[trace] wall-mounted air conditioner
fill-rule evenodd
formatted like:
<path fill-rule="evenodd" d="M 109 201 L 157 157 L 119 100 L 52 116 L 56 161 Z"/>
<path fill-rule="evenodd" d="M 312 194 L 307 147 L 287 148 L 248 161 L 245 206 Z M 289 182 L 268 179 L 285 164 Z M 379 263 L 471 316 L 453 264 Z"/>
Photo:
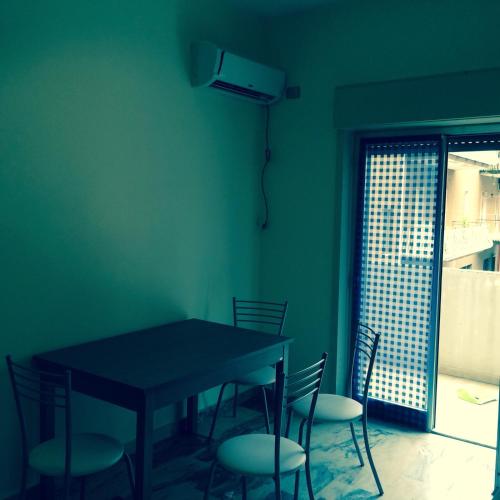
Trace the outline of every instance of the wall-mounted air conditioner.
<path fill-rule="evenodd" d="M 192 67 L 192 85 L 198 87 L 209 87 L 228 94 L 265 105 L 270 104 L 278 100 L 284 93 L 286 80 L 285 73 L 281 70 L 264 65 L 234 54 L 218 47 L 214 44 L 209 42 L 196 42 L 191 45 Z"/>

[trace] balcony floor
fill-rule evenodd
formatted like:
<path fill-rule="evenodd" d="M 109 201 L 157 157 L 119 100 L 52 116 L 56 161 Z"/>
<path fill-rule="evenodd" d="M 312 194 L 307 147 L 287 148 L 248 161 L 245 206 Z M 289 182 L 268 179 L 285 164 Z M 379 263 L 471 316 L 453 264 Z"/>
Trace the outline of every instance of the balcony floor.
<path fill-rule="evenodd" d="M 439 373 L 438 377 L 436 415 L 436 422 L 435 431 L 448 435 L 490 446 L 495 447 L 497 439 L 498 405 L 498 386 L 447 375 Z M 456 393 L 461 387 L 472 393 L 478 393 L 496 400 L 482 405 L 470 403 L 459 398 Z"/>

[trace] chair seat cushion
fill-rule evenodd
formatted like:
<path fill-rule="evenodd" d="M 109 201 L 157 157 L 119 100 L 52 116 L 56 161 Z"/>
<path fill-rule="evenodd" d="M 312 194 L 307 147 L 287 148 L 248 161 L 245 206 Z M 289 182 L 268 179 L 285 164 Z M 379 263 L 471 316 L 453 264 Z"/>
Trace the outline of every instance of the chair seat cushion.
<path fill-rule="evenodd" d="M 265 367 L 258 370 L 249 373 L 233 381 L 236 383 L 244 385 L 259 386 L 263 386 L 271 384 L 275 382 L 275 369 L 272 367 Z"/>
<path fill-rule="evenodd" d="M 217 451 L 217 460 L 227 470 L 244 475 L 257 475 L 270 476 L 274 475 L 274 464 L 275 436 L 267 434 L 246 434 L 229 439 L 220 445 Z M 301 467 L 306 462 L 306 454 L 304 449 L 296 442 L 286 438 L 282 437 L 280 445 L 280 472 L 284 473 L 294 471 Z"/>
<path fill-rule="evenodd" d="M 319 394 L 315 411 L 314 418 L 317 421 L 330 422 L 351 421 L 359 419 L 363 413 L 363 408 L 361 403 L 350 398 L 339 395 L 327 394 Z M 311 402 L 311 398 L 305 398 L 292 405 L 294 411 L 298 414 L 304 417 L 308 416 Z"/>
<path fill-rule="evenodd" d="M 122 458 L 124 451 L 123 444 L 107 435 L 84 433 L 72 435 L 71 472 L 72 477 L 86 476 L 106 469 L 112 466 Z M 63 476 L 65 471 L 65 438 L 54 438 L 38 445 L 32 449 L 29 455 L 29 465 L 39 473 L 49 476 Z"/>

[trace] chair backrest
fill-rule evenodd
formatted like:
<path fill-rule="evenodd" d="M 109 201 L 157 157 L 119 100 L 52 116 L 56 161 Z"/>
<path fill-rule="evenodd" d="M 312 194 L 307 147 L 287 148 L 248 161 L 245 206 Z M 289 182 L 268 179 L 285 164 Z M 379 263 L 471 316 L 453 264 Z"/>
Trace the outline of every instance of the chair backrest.
<path fill-rule="evenodd" d="M 6 355 L 6 360 L 21 431 L 23 455 L 24 464 L 27 464 L 29 452 L 28 435 L 26 412 L 26 404 L 29 403 L 55 410 L 60 409 L 64 410 L 65 418 L 65 434 L 66 446 L 65 467 L 67 476 L 71 469 L 71 374 L 68 370 L 63 374 L 59 374 L 35 370 L 13 362 L 10 355 Z"/>
<path fill-rule="evenodd" d="M 275 439 L 275 472 L 278 476 L 280 472 L 280 439 L 283 433 L 283 417 L 293 404 L 301 400 L 306 399 L 310 402 L 309 413 L 306 422 L 306 439 L 304 447 L 307 453 L 309 453 L 312 423 L 328 354 L 324 352 L 321 357 L 320 360 L 304 369 L 289 375 L 282 373 L 278 373 L 276 384 L 275 409 L 274 431 Z"/>
<path fill-rule="evenodd" d="M 350 396 L 356 383 L 355 393 L 361 385 L 362 403 L 365 409 L 367 405 L 369 388 L 379 342 L 381 334 L 364 324 L 358 321 L 354 343 L 353 356 L 351 362 L 350 389 Z"/>
<path fill-rule="evenodd" d="M 233 325 L 245 328 L 256 327 L 270 333 L 274 333 L 278 335 L 282 335 L 284 324 L 286 317 L 288 305 L 287 301 L 280 303 L 276 302 L 260 301 L 243 300 L 233 297 Z"/>

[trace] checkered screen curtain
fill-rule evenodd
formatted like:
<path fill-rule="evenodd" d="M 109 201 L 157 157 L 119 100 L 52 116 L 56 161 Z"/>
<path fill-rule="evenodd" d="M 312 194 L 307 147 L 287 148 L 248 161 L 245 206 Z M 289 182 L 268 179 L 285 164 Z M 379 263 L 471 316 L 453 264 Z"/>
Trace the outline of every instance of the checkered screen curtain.
<path fill-rule="evenodd" d="M 434 236 L 438 187 L 439 141 L 411 142 L 397 144 L 366 144 L 366 159 L 364 175 L 362 225 L 358 265 L 358 319 L 382 334 L 370 386 L 369 397 L 374 400 L 423 411 L 427 411 L 427 380 L 431 326 L 431 310 L 434 257 Z M 363 355 L 355 363 L 354 390 L 360 394 L 367 365 Z"/>

